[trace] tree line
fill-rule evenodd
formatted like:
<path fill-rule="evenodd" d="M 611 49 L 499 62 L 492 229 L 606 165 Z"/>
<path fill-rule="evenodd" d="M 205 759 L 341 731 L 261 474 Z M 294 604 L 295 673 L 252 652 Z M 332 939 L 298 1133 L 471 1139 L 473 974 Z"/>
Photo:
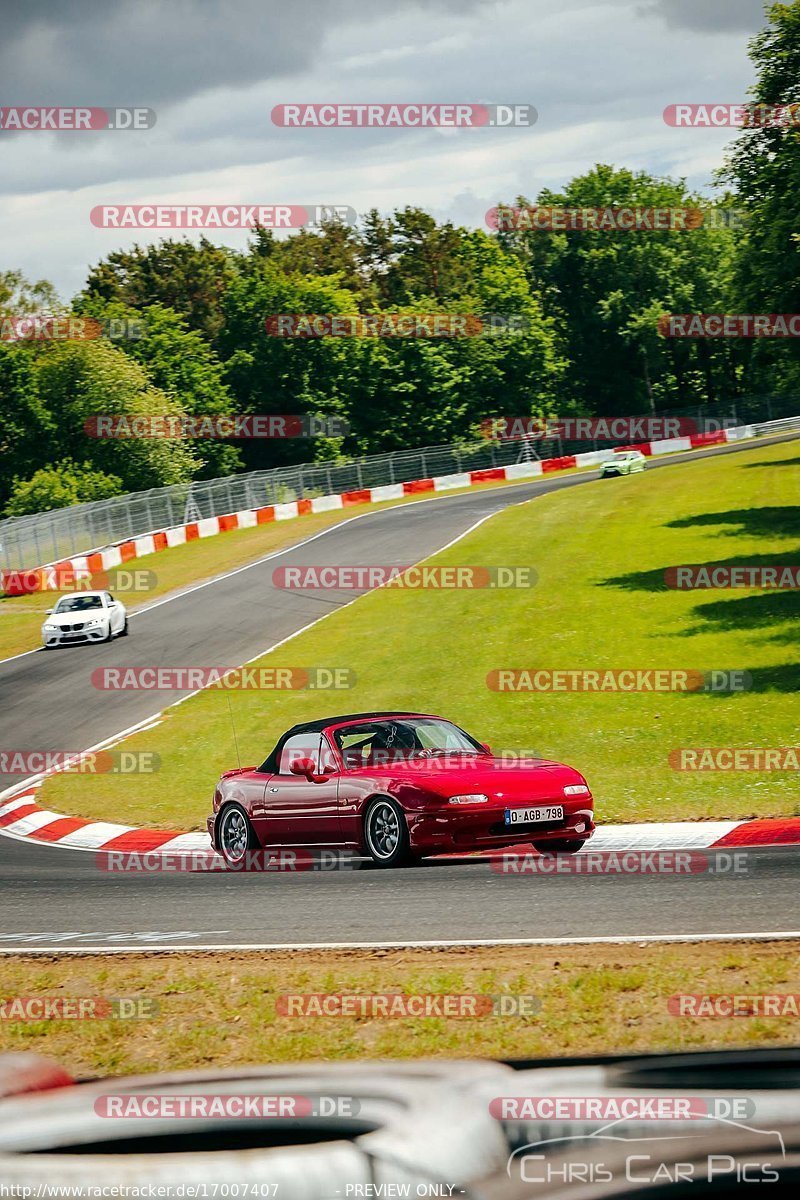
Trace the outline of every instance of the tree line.
<path fill-rule="evenodd" d="M 796 339 L 663 338 L 658 320 L 671 313 L 799 313 L 800 305 L 800 127 L 758 125 L 738 131 L 716 180 L 714 201 L 688 190 L 685 181 L 599 163 L 558 190 L 497 201 L 506 218 L 479 230 L 459 227 L 412 206 L 384 215 L 373 209 L 355 227 L 335 220 L 280 240 L 257 227 L 245 251 L 183 238 L 111 253 L 89 270 L 85 286 L 69 305 L 61 304 L 47 280 L 31 283 L 14 271 L 0 272 L 0 319 L 66 311 L 108 331 L 90 340 L 0 339 L 0 444 L 5 468 L 0 479 L 0 511 L 17 515 L 161 485 L 314 459 L 339 461 L 358 454 L 475 439 L 487 417 L 617 416 L 671 410 L 749 394 L 800 394 L 800 358 Z M 87 420 L 107 412 L 129 417 L 253 414 L 314 414 L 348 432 L 306 440 L 100 439 L 86 437 Z M 490 336 L 282 338 L 268 335 L 264 320 L 276 314 L 382 314 L 463 316 L 490 316 L 502 326 Z M 751 100 L 775 106 L 800 101 L 800 0 L 770 7 L 767 26 L 750 43 L 757 78 Z M 705 219 L 693 228 L 642 230 L 540 229 L 524 215 L 547 209 L 705 210 Z M 131 328 L 142 336 L 113 336 Z"/>

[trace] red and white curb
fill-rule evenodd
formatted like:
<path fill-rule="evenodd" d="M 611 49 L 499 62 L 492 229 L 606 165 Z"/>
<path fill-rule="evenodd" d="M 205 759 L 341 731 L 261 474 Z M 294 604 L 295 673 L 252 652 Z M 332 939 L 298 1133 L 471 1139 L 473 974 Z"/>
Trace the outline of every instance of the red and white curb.
<path fill-rule="evenodd" d="M 210 852 L 208 833 L 158 830 L 70 817 L 42 808 L 36 802 L 36 795 L 42 784 L 41 780 L 0 798 L 0 834 L 25 841 L 81 851 L 125 852 L 130 854 L 187 855 Z M 736 848 L 800 843 L 800 817 L 725 821 L 648 823 L 599 827 L 586 849 L 606 851 L 642 850 L 690 850 Z M 507 847 L 501 853 L 511 853 L 515 847 Z"/>
<path fill-rule="evenodd" d="M 28 570 L 0 571 L 0 593 L 19 595 L 44 590 L 60 590 L 74 583 L 165 549 L 232 530 L 249 528 L 310 514 L 340 509 L 362 504 L 401 500 L 410 495 L 444 492 L 491 482 L 512 482 L 568 469 L 593 467 L 615 457 L 615 450 L 604 450 L 422 479 L 261 507 L 203 519 L 164 529 L 84 554 Z M 712 433 L 639 443 L 617 449 L 635 449 L 650 457 L 739 441 L 756 436 L 754 426 L 743 426 Z"/>

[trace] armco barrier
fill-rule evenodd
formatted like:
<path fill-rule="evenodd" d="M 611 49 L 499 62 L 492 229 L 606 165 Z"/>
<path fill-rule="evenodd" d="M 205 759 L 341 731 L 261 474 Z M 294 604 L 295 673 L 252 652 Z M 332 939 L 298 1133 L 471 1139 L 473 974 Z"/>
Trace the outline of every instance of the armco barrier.
<path fill-rule="evenodd" d="M 594 467 L 612 458 L 622 449 L 638 450 L 649 457 L 755 437 L 756 427 L 744 426 L 707 434 L 642 443 L 627 447 L 585 453 L 386 485 L 278 504 L 211 517 L 165 529 L 30 570 L 0 572 L 0 587 L 6 595 L 12 596 L 70 587 L 78 578 L 108 570 L 165 549 L 225 532 L 366 503 L 379 503 L 419 494 L 440 492 L 497 481 L 513 481 L 569 469 Z"/>

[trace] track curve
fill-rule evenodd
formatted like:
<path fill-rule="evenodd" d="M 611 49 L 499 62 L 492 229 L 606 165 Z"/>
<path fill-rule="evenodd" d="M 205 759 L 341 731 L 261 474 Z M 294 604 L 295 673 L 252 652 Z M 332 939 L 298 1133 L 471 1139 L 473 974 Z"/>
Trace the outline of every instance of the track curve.
<path fill-rule="evenodd" d="M 5 885 L 0 950 L 168 945 L 207 946 L 463 941 L 506 939 L 736 935 L 794 932 L 800 861 L 793 849 L 766 847 L 748 851 L 748 875 L 512 877 L 495 873 L 488 861 L 437 861 L 417 870 L 254 875 L 184 874 L 119 875 L 100 870 L 91 854 L 0 838 L 0 875 Z M 129 640 L 53 653 L 35 653 L 0 662 L 0 694 L 6 698 L 0 723 L 2 745 L 44 749 L 87 749 L 181 698 L 179 693 L 97 692 L 90 683 L 91 671 L 99 665 L 239 665 L 362 593 L 297 594 L 274 588 L 270 579 L 276 563 L 368 565 L 379 543 L 381 563 L 410 563 L 428 557 L 488 516 L 533 497 L 596 480 L 596 471 L 498 489 L 447 496 L 374 512 L 343 523 L 251 565 L 138 611 Z M 755 448 L 754 443 L 730 444 L 650 463 L 650 469 L 667 469 L 676 462 Z M 20 778 L 2 776 L 0 788 L 21 782 Z M 757 446 L 797 436 L 762 439 Z"/>

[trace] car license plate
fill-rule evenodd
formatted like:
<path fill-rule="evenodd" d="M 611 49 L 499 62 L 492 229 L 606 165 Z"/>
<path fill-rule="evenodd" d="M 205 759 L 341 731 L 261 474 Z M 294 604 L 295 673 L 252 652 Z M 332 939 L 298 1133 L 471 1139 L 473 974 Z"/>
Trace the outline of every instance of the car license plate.
<path fill-rule="evenodd" d="M 564 810 L 562 806 L 538 806 L 534 808 L 514 808 L 505 810 L 505 825 L 551 822 L 564 819 Z"/>

